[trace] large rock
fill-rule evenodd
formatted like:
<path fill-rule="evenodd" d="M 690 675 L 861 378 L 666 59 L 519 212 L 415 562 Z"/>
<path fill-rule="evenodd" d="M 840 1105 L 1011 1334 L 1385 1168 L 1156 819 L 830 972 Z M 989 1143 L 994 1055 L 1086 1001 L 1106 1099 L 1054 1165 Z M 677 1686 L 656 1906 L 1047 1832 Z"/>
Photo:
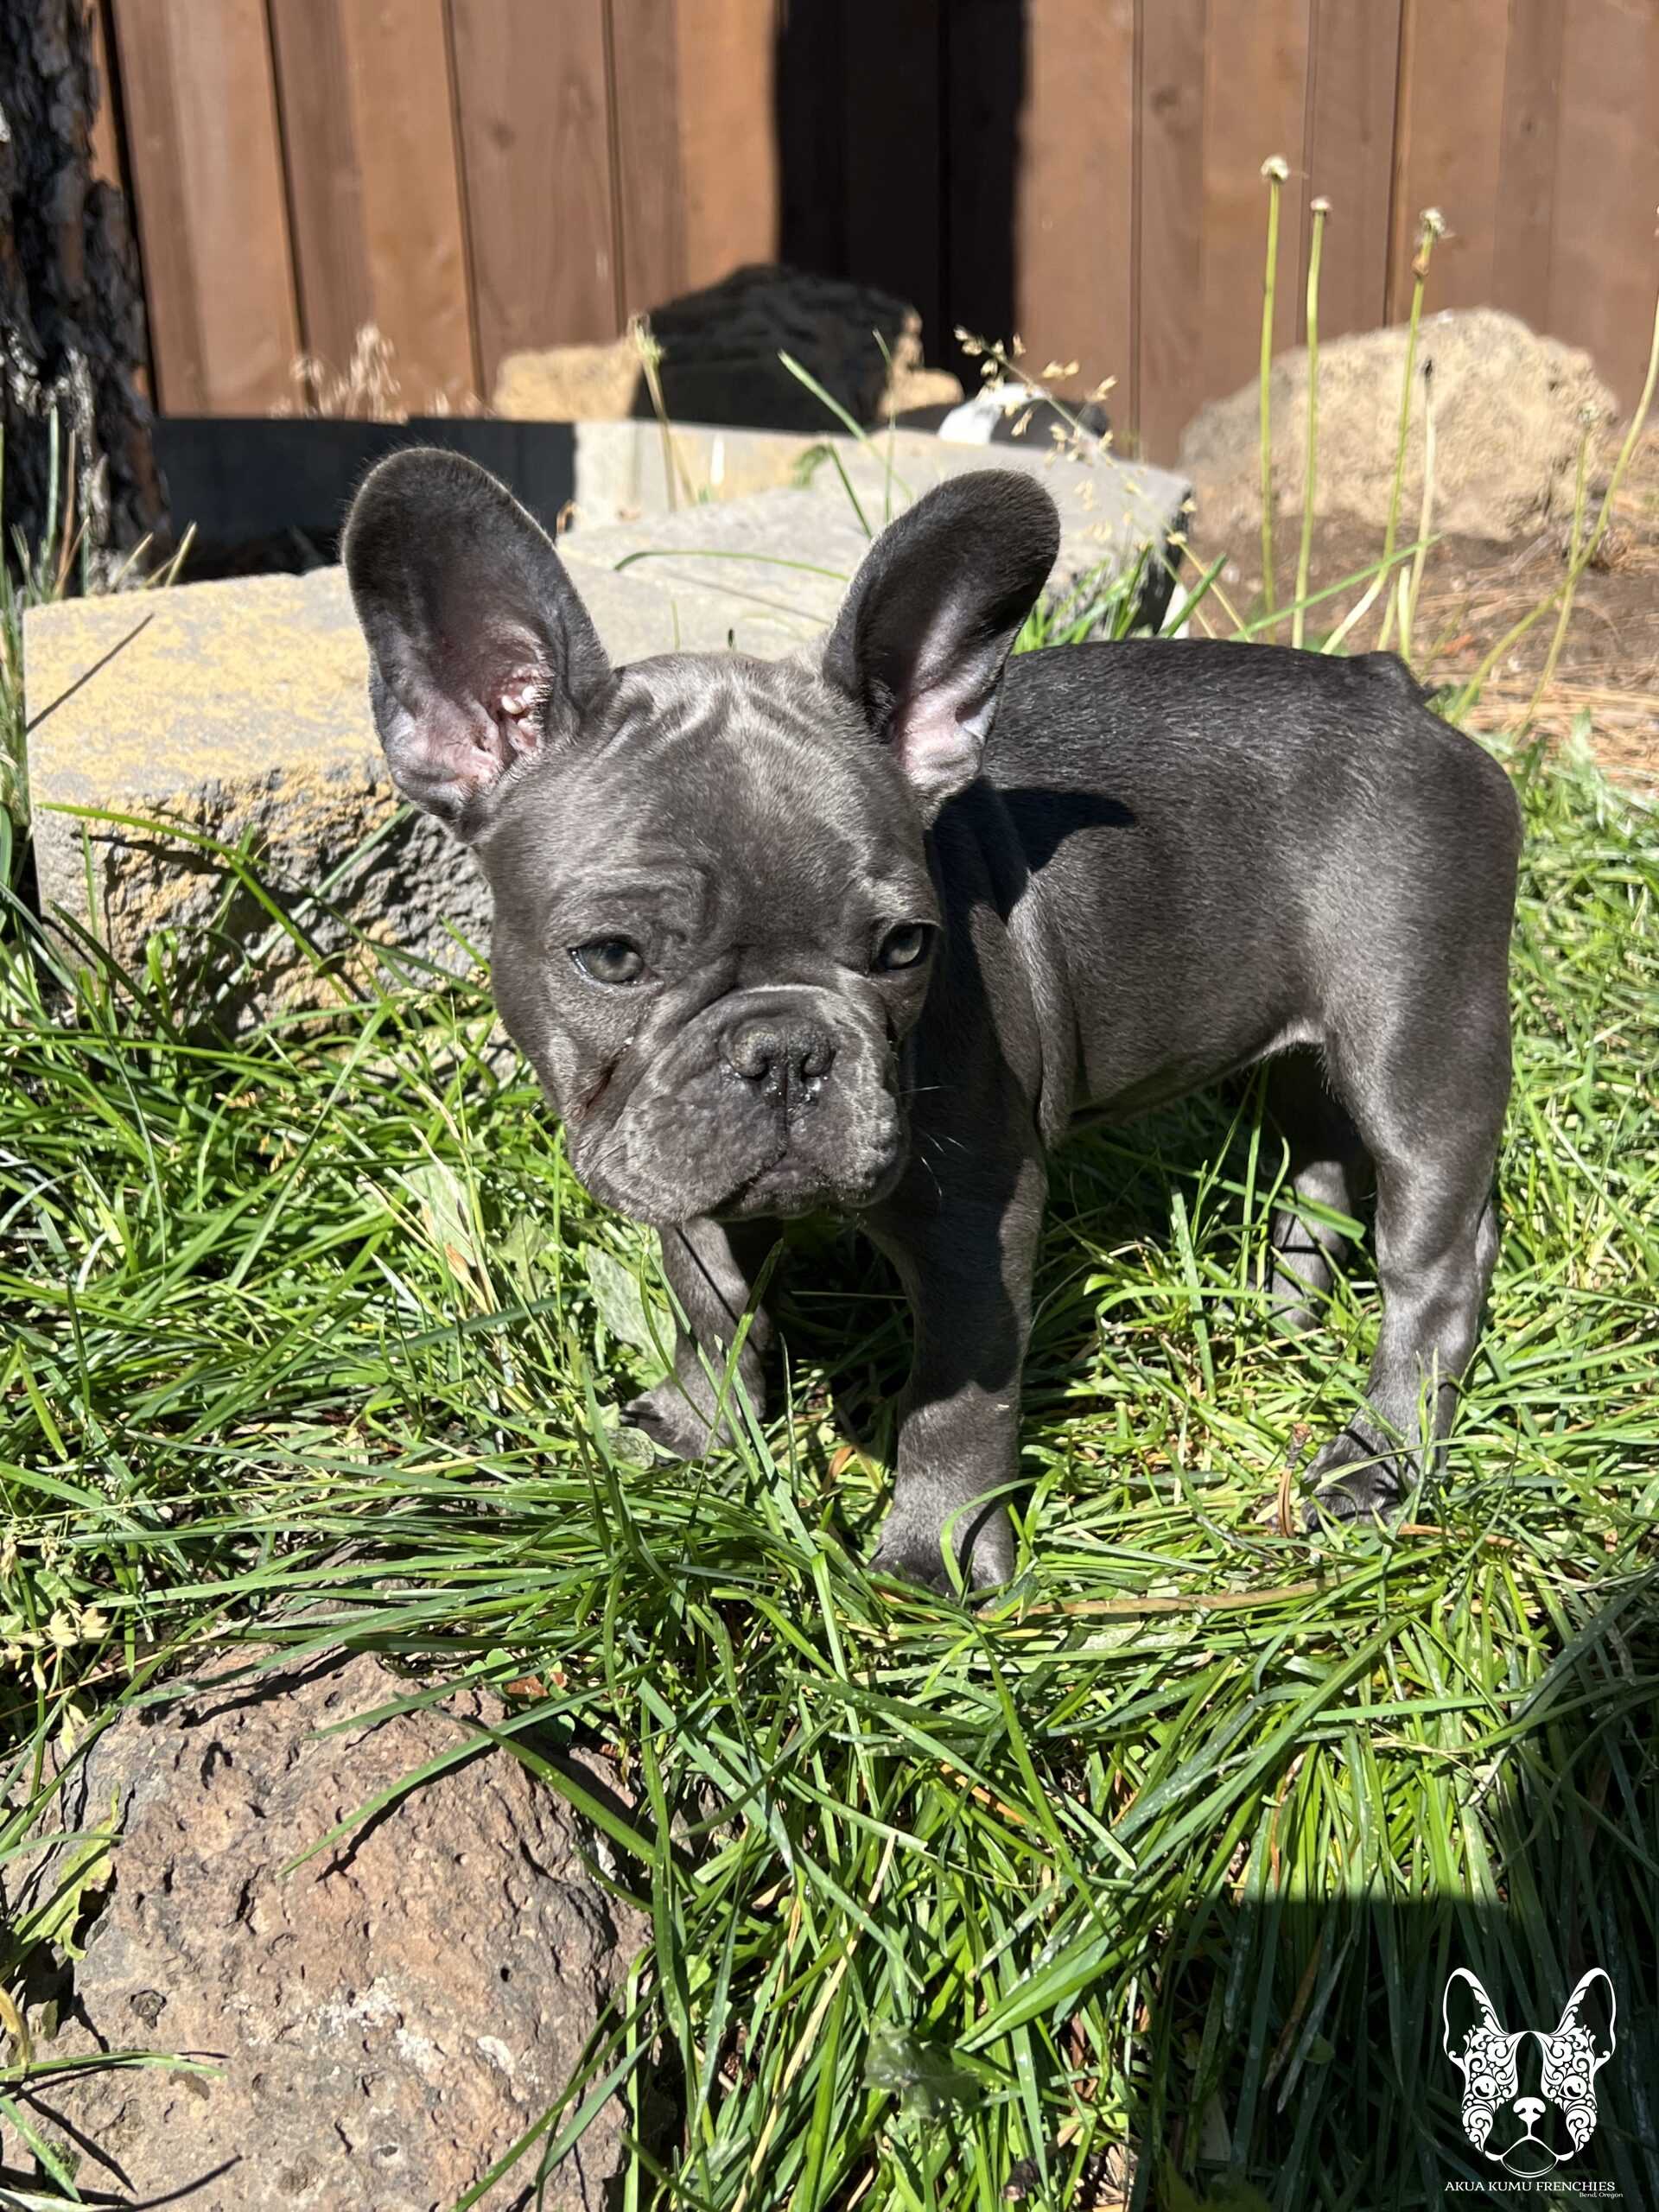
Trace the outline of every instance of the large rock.
<path fill-rule="evenodd" d="M 1484 308 L 1446 310 L 1422 321 L 1402 512 L 1402 543 L 1414 536 L 1421 498 L 1425 443 L 1422 366 L 1431 367 L 1435 433 L 1433 527 L 1504 542 L 1571 511 L 1580 443 L 1587 427 L 1595 435 L 1614 419 L 1616 405 L 1586 353 L 1535 334 L 1512 315 Z M 1401 326 L 1341 338 L 1320 347 L 1316 515 L 1344 515 L 1382 530 L 1389 507 L 1408 334 Z M 1192 478 L 1198 520 L 1207 543 L 1224 545 L 1260 530 L 1259 386 L 1254 382 L 1200 410 L 1182 435 L 1181 464 Z M 1302 511 L 1308 355 L 1301 348 L 1278 357 L 1269 385 L 1275 504 L 1281 512 Z"/>
<path fill-rule="evenodd" d="M 702 510 L 765 491 L 805 486 L 850 516 L 842 475 L 851 483 L 872 528 L 939 482 L 966 470 L 1002 466 L 1039 474 L 1061 508 L 1064 557 L 1089 561 L 1130 560 L 1147 543 L 1161 543 L 1182 523 L 1189 487 L 1185 477 L 1144 463 L 1124 461 L 1097 440 L 1086 436 L 1063 453 L 1039 434 L 991 447 L 943 441 L 929 430 L 901 427 L 858 438 L 842 433 L 769 430 L 676 422 L 670 435 L 674 462 L 671 484 L 662 434 L 653 422 L 579 423 L 575 432 L 574 518 L 576 526 L 650 521 L 692 506 Z"/>
<path fill-rule="evenodd" d="M 725 626 L 722 639 L 741 653 L 770 659 L 810 642 L 827 629 L 869 543 L 846 499 L 830 503 L 807 489 L 782 489 L 607 527 L 575 526 L 560 545 L 575 587 L 585 595 L 626 562 L 625 575 L 647 579 L 680 607 Z"/>
<path fill-rule="evenodd" d="M 578 442 L 576 518 L 561 547 L 569 561 L 587 569 L 628 560 L 627 578 L 646 580 L 714 620 L 722 603 L 735 621 L 739 649 L 764 655 L 784 651 L 830 620 L 839 596 L 884 520 L 938 485 L 961 474 L 996 467 L 1034 476 L 1056 500 L 1062 538 L 1053 580 L 1058 588 L 1097 569 L 1111 575 L 1131 569 L 1145 548 L 1162 550 L 1185 527 L 1189 489 L 1183 477 L 1145 464 L 1122 462 L 1090 438 L 1075 453 L 1034 442 L 981 447 L 948 443 L 925 431 L 901 430 L 860 442 L 849 437 L 797 442 L 780 434 L 697 427 L 674 432 L 683 471 L 699 493 L 707 480 L 712 497 L 669 514 L 662 443 L 654 433 L 627 436 L 622 426 L 586 426 Z M 763 569 L 733 557 L 753 554 L 765 561 Z"/>
<path fill-rule="evenodd" d="M 149 2068 L 62 2074 L 41 2083 L 35 2104 L 49 2139 L 79 2161 L 78 2186 L 96 2202 L 175 2205 L 183 2212 L 445 2212 L 558 2099 L 645 1932 L 640 1917 L 600 1887 L 582 1863 L 575 1826 L 562 1801 L 497 1748 L 427 1783 L 286 1876 L 282 1870 L 363 1802 L 466 1738 L 469 1719 L 499 1723 L 499 1706 L 471 1694 L 342 1733 L 318 1734 L 407 1694 L 410 1686 L 367 1656 L 335 1666 L 291 1667 L 118 1723 L 93 1746 L 67 1812 L 90 1824 L 118 1814 L 111 1895 L 74 1967 L 73 2022 L 43 2053 L 55 2058 L 137 2048 L 211 2059 L 217 2075 Z M 536 2201 L 554 2212 L 601 2212 L 624 2159 L 622 2110 L 606 2107 Z M 534 2156 L 481 2199 L 483 2212 L 506 2212 L 530 2201 Z"/>

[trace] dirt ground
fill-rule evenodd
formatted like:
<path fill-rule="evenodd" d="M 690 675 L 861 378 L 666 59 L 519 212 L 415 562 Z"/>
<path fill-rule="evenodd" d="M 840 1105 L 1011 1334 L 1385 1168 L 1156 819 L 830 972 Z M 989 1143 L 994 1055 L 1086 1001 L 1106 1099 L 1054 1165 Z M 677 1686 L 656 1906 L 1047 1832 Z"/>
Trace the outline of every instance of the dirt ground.
<path fill-rule="evenodd" d="M 1647 433 L 1625 477 L 1596 562 L 1579 580 L 1569 629 L 1551 682 L 1535 710 L 1534 727 L 1558 743 L 1587 715 L 1590 745 L 1609 772 L 1651 798 L 1659 799 L 1659 429 Z M 1562 523 L 1527 541 L 1500 544 L 1460 536 L 1443 538 L 1428 553 L 1416 621 L 1418 671 L 1431 684 L 1465 683 L 1494 644 L 1560 585 L 1567 567 L 1568 526 Z M 1552 608 L 1499 661 L 1469 720 L 1478 728 L 1515 730 L 1524 718 L 1547 660 L 1558 615 Z M 1311 588 L 1319 589 L 1376 562 L 1381 548 L 1378 532 L 1338 518 L 1319 524 L 1313 543 Z M 1229 602 L 1242 615 L 1257 610 L 1261 590 L 1260 540 L 1246 547 L 1235 543 L 1221 581 Z M 1277 527 L 1274 557 L 1280 603 L 1291 595 L 1300 524 L 1290 517 Z M 1309 613 L 1310 630 L 1327 632 L 1362 594 L 1356 588 Z M 1205 545 L 1200 506 L 1192 541 L 1200 570 L 1221 548 Z M 1376 642 L 1381 599 L 1355 632 L 1350 645 Z"/>

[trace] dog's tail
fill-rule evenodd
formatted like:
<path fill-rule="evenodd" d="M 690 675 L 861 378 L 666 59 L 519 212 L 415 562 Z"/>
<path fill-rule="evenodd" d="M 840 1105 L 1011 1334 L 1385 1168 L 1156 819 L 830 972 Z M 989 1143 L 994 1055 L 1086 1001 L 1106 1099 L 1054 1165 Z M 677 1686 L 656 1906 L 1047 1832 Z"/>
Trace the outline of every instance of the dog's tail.
<path fill-rule="evenodd" d="M 1431 704 L 1433 695 L 1428 688 L 1419 683 L 1402 657 L 1391 652 L 1374 652 L 1356 658 L 1355 664 L 1363 668 L 1375 677 L 1387 683 L 1397 692 L 1413 703 Z"/>

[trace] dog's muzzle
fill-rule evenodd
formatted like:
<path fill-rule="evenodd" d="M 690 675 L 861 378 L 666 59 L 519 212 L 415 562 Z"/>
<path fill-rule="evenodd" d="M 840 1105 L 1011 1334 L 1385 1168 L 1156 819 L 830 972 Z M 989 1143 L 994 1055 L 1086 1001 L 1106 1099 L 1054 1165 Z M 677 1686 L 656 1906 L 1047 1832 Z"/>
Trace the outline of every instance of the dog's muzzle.
<path fill-rule="evenodd" d="M 866 1209 L 888 1193 L 904 1167 L 908 1146 L 891 1039 L 880 1013 L 821 988 L 793 987 L 736 994 L 704 1009 L 665 1050 L 652 1055 L 613 1115 L 584 1133 L 572 1150 L 576 1171 L 595 1196 L 637 1220 L 664 1226 L 707 1215 L 723 1219 Z"/>

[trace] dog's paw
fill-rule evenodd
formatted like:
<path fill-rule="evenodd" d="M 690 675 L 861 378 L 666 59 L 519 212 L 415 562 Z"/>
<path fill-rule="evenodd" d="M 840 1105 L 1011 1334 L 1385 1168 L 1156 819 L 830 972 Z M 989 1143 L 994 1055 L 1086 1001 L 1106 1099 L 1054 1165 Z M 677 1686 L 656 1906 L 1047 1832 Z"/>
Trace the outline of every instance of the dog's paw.
<path fill-rule="evenodd" d="M 1316 1455 L 1306 1472 L 1314 1489 L 1303 1510 L 1303 1527 L 1307 1533 L 1317 1533 L 1322 1519 L 1342 1522 L 1367 1521 L 1376 1515 L 1388 1516 L 1401 1505 L 1405 1492 L 1398 1462 L 1386 1443 L 1353 1426 L 1330 1440 Z"/>
<path fill-rule="evenodd" d="M 944 1534 L 938 1518 L 909 1516 L 894 1508 L 886 1521 L 870 1563 L 872 1571 L 898 1576 L 949 1596 L 954 1589 L 944 1556 Z M 963 1580 L 970 1590 L 991 1590 L 1012 1580 L 1015 1567 L 1015 1548 L 1012 1526 L 1003 1508 L 998 1505 L 986 1510 L 976 1521 L 969 1511 L 957 1516 L 953 1536 L 965 1554 Z"/>
<path fill-rule="evenodd" d="M 620 1414 L 623 1425 L 643 1433 L 660 1456 L 679 1462 L 700 1459 L 710 1447 L 711 1421 L 690 1403 L 678 1382 L 671 1377 L 625 1405 Z M 713 1440 L 728 1441 L 722 1434 Z"/>

